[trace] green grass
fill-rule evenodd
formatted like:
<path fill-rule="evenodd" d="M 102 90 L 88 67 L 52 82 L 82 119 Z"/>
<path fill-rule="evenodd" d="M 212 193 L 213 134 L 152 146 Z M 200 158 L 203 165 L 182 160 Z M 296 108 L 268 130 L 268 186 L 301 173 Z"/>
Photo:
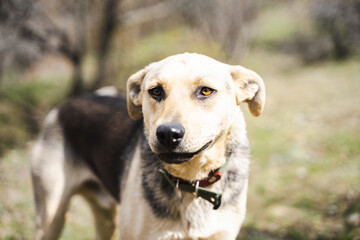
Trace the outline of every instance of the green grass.
<path fill-rule="evenodd" d="M 22 146 L 39 131 L 39 124 L 41 120 L 51 108 L 61 102 L 65 94 L 65 88 L 62 82 L 57 79 L 49 81 L 40 80 L 32 82 L 25 82 L 17 84 L 13 84 L 0 89 L 0 156 L 10 148 Z"/>
<path fill-rule="evenodd" d="M 11 151 L 0 159 L 0 194 L 1 198 L 0 205 L 0 239 L 28 239 L 32 236 L 34 219 L 32 196 L 30 184 L 30 176 L 27 159 L 27 153 L 23 150 L 19 150 L 15 151 Z"/>
<path fill-rule="evenodd" d="M 0 194 L 1 198 L 0 205 L 0 238 L 5 240 L 32 239 L 34 231 L 35 223 L 34 208 L 31 181 L 28 159 L 28 149 L 11 150 L 0 159 Z M 93 239 L 94 233 L 92 225 L 92 217 L 88 206 L 83 199 L 79 197 L 75 197 L 72 201 L 69 212 L 66 217 L 67 221 L 61 239 L 64 240 L 81 239 L 82 240 Z"/>
<path fill-rule="evenodd" d="M 258 73 L 264 78 L 267 88 L 267 101 L 264 114 L 258 118 L 252 118 L 245 109 L 248 126 L 248 132 L 253 151 L 253 160 L 250 178 L 248 214 L 245 224 L 245 229 L 249 226 L 253 231 L 275 234 L 278 239 L 351 239 L 351 236 L 359 236 L 359 227 L 347 228 L 344 212 L 358 201 L 360 194 L 360 109 L 355 103 L 360 102 L 360 89 L 358 59 L 354 59 L 343 62 L 330 62 L 305 67 L 293 59 L 285 60 L 289 57 L 270 52 L 255 51 L 248 61 L 257 68 Z M 252 235 L 247 235 L 245 230 L 241 239 L 252 239 Z M 261 56 L 262 61 L 267 64 L 259 65 L 255 62 Z M 351 213 L 360 211 L 352 207 Z"/>

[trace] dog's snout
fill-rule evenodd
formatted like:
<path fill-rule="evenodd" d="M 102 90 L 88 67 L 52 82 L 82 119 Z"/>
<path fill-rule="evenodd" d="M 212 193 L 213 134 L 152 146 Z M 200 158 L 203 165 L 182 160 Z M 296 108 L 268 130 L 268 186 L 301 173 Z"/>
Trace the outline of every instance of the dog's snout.
<path fill-rule="evenodd" d="M 163 124 L 158 127 L 156 133 L 157 138 L 159 142 L 163 145 L 169 150 L 174 150 L 179 144 L 183 138 L 184 134 L 185 134 L 185 130 L 183 126 L 177 123 L 170 123 L 166 124 Z"/>

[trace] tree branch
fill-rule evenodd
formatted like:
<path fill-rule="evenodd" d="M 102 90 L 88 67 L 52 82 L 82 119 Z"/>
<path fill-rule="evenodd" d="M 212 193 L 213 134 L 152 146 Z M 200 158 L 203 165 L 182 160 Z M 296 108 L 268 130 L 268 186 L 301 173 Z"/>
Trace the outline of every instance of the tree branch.
<path fill-rule="evenodd" d="M 161 19 L 166 17 L 173 13 L 174 9 L 173 5 L 171 5 L 168 1 L 164 1 L 149 7 L 146 7 L 130 11 L 124 14 L 118 20 L 118 22 L 121 22 L 123 26 L 128 27 L 130 27 L 143 24 L 144 23 Z"/>

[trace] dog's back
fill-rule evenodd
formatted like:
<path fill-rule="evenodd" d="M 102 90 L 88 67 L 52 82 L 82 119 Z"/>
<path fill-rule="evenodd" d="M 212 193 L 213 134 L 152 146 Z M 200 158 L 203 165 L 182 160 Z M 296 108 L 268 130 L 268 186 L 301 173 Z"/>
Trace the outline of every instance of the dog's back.
<path fill-rule="evenodd" d="M 61 107 L 59 111 L 59 119 L 70 148 L 78 157 L 77 159 L 85 162 L 102 182 L 115 199 L 119 200 L 120 183 L 119 176 L 121 176 L 126 164 L 127 157 L 130 153 L 131 149 L 127 147 L 131 142 L 134 135 L 140 123 L 133 120 L 129 117 L 126 108 L 126 101 L 121 98 L 93 95 L 90 95 L 70 100 Z"/>

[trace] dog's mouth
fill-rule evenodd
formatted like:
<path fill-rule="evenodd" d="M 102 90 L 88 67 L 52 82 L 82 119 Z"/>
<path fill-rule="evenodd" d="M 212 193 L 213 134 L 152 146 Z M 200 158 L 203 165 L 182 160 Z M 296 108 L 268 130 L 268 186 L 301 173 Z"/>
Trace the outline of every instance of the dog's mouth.
<path fill-rule="evenodd" d="M 166 153 L 162 153 L 158 154 L 158 157 L 163 161 L 170 164 L 179 164 L 188 161 L 196 155 L 200 153 L 210 146 L 210 145 L 212 142 L 212 140 L 207 143 L 201 148 L 197 151 L 192 153 L 174 153 L 170 152 Z"/>

